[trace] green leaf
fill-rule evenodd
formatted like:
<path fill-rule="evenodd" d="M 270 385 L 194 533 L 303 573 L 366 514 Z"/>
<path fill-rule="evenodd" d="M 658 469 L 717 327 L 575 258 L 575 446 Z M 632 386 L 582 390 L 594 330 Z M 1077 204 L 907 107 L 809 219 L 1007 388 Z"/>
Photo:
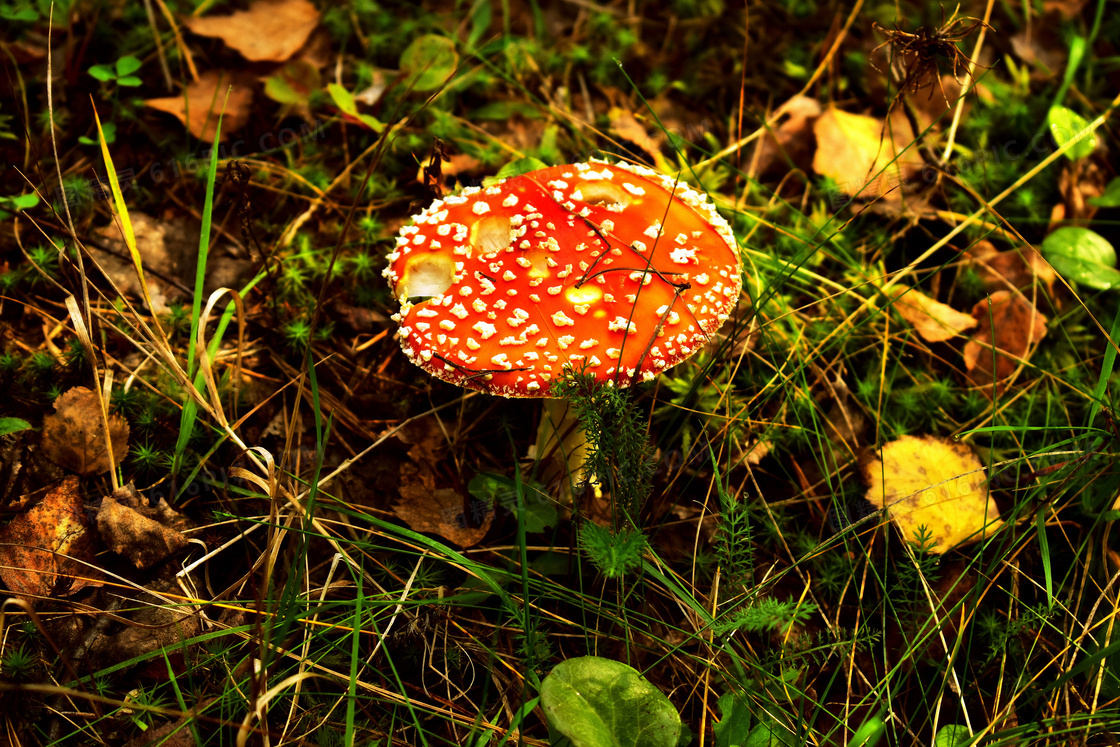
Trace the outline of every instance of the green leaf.
<path fill-rule="evenodd" d="M 355 101 L 352 94 L 342 86 L 336 83 L 332 83 L 328 85 L 328 92 L 335 104 L 342 112 L 356 116 L 358 114 Z"/>
<path fill-rule="evenodd" d="M 5 201 L 10 207 L 17 211 L 30 209 L 38 205 L 40 201 L 39 196 L 35 193 L 30 193 L 26 194 L 9 196 Z"/>
<path fill-rule="evenodd" d="M 483 181 L 484 186 L 489 187 L 501 180 L 510 178 L 541 169 L 548 168 L 547 164 L 533 157 L 527 157 L 514 160 L 504 165 L 494 177 L 489 177 Z"/>
<path fill-rule="evenodd" d="M 972 739 L 966 726 L 953 724 L 944 726 L 937 732 L 934 743 L 935 747 L 963 747 L 971 743 Z"/>
<path fill-rule="evenodd" d="M 139 69 L 142 65 L 141 60 L 131 55 L 127 55 L 118 59 L 116 63 L 116 76 L 121 77 L 128 76 Z"/>
<path fill-rule="evenodd" d="M 424 35 L 415 39 L 402 53 L 399 64 L 402 72 L 407 76 L 406 86 L 420 92 L 431 91 L 443 85 L 453 74 L 458 63 L 458 57 L 453 39 L 438 35 Z"/>
<path fill-rule="evenodd" d="M 1116 270 L 1117 256 L 1114 248 L 1105 238 L 1088 229 L 1079 227 L 1061 227 L 1042 240 L 1041 251 L 1044 257 L 1066 279 L 1100 290 L 1107 290 L 1120 284 L 1120 273 Z"/>
<path fill-rule="evenodd" d="M 142 81 L 139 77 L 133 76 L 125 76 L 117 79 L 117 85 L 124 87 L 137 87 L 141 85 Z"/>
<path fill-rule="evenodd" d="M 1082 132 L 1088 128 L 1088 122 L 1077 113 L 1063 106 L 1054 106 L 1049 110 L 1047 118 L 1051 134 L 1057 145 L 1061 146 L 1072 139 L 1078 141 L 1064 153 L 1071 160 L 1076 160 L 1090 156 L 1097 145 L 1097 139 L 1089 133 L 1083 136 Z"/>
<path fill-rule="evenodd" d="M 1108 208 L 1120 206 L 1120 177 L 1114 177 L 1108 184 L 1103 194 L 1098 197 L 1088 199 L 1087 202 L 1094 206 Z"/>
<path fill-rule="evenodd" d="M 721 720 L 713 725 L 716 747 L 735 747 L 743 744 L 748 740 L 751 730 L 751 716 L 746 704 L 732 693 L 728 692 L 721 696 L 717 703 L 721 716 Z"/>
<path fill-rule="evenodd" d="M 599 657 L 586 656 L 567 660 L 557 665 L 542 683 L 540 694 L 541 704 L 551 729 L 568 738 L 575 747 L 676 747 L 683 728 L 680 717 L 669 700 L 637 671 L 623 663 Z"/>
<path fill-rule="evenodd" d="M 11 417 L 0 417 L 0 436 L 4 436 L 21 431 L 31 429 L 32 425 L 28 422 L 19 418 Z"/>
<path fill-rule="evenodd" d="M 0 9 L 0 19 L 11 21 L 28 22 L 33 22 L 38 20 L 38 14 L 33 8 L 22 8 L 14 10 L 6 7 Z"/>
<path fill-rule="evenodd" d="M 849 747 L 874 747 L 879 741 L 886 729 L 886 724 L 881 716 L 876 715 L 869 718 L 856 730 L 852 737 L 848 742 Z"/>
<path fill-rule="evenodd" d="M 102 82 L 107 82 L 115 79 L 116 75 L 113 69 L 106 65 L 93 65 L 88 70 L 89 75 Z"/>
<path fill-rule="evenodd" d="M 317 67 L 303 60 L 294 60 L 289 62 L 274 75 L 265 80 L 265 94 L 279 103 L 291 105 L 308 103 L 312 92 L 320 87 L 320 77 Z"/>

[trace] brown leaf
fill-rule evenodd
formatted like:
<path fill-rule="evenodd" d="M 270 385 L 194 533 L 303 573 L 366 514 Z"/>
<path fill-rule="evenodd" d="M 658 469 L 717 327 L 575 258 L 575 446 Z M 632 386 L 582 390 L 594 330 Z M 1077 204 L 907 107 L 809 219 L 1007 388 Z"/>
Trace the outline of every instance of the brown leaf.
<path fill-rule="evenodd" d="M 42 448 L 50 460 L 68 470 L 83 476 L 90 476 L 106 472 L 125 458 L 128 449 L 129 425 L 120 415 L 111 414 L 107 417 L 114 459 L 110 460 L 106 445 L 98 396 L 89 389 L 80 386 L 71 388 L 60 396 L 54 403 L 55 413 L 45 416 L 43 425 Z"/>
<path fill-rule="evenodd" d="M 1018 359 L 1027 360 L 1046 334 L 1047 317 L 1040 312 L 1021 295 L 1005 291 L 998 291 L 990 296 L 990 310 L 988 300 L 979 301 L 973 309 L 973 315 L 979 322 L 978 330 L 964 347 L 963 354 L 966 367 L 978 385 L 985 386 L 1002 381 L 1012 375 L 1020 364 Z M 995 348 L 995 369 L 993 373 L 993 344 Z"/>
<path fill-rule="evenodd" d="M 630 110 L 615 106 L 610 109 L 608 113 L 610 132 L 617 137 L 629 141 L 650 155 L 659 153 L 664 138 L 660 131 L 654 129 L 654 135 L 649 135 L 645 127 L 639 122 Z"/>
<path fill-rule="evenodd" d="M 292 57 L 305 43 L 319 23 L 319 12 L 309 0 L 257 0 L 245 11 L 239 11 L 227 16 L 212 16 L 188 19 L 184 25 L 197 35 L 220 38 L 227 46 L 237 51 L 248 60 L 256 62 L 283 62 Z"/>
<path fill-rule="evenodd" d="M 897 185 L 915 177 L 921 170 L 923 163 L 914 146 L 902 152 L 913 140 L 913 135 L 904 118 L 892 118 L 890 131 L 884 132 L 884 120 L 868 116 L 848 113 L 830 106 L 814 123 L 813 130 L 817 140 L 817 149 L 813 159 L 813 169 L 819 174 L 833 178 L 843 193 L 869 199 L 888 194 L 892 200 L 901 198 Z"/>
<path fill-rule="evenodd" d="M 463 498 L 457 491 L 447 488 L 428 488 L 421 482 L 403 482 L 399 489 L 402 500 L 392 506 L 393 513 L 415 531 L 436 534 L 462 547 L 469 547 L 478 543 L 487 534 L 495 512 L 487 506 L 479 506 L 478 516 L 471 516 L 472 510 L 464 510 Z M 472 527 L 467 525 L 473 521 L 481 521 L 480 526 Z"/>
<path fill-rule="evenodd" d="M 223 113 L 223 103 L 225 108 L 222 120 L 221 141 L 225 140 L 229 133 L 240 129 L 248 121 L 253 92 L 248 84 L 234 81 L 232 74 L 218 70 L 210 70 L 201 74 L 199 80 L 188 85 L 181 95 L 173 97 L 150 99 L 145 102 L 148 107 L 171 114 L 187 125 L 188 130 L 197 138 L 205 142 L 213 142 L 219 115 Z M 233 86 L 226 105 L 227 86 Z"/>
<path fill-rule="evenodd" d="M 928 342 L 941 342 L 952 338 L 977 325 L 977 321 L 971 316 L 958 311 L 915 290 L 904 287 L 896 287 L 892 292 L 895 299 L 895 307 L 903 318 L 912 325 L 921 337 Z"/>
<path fill-rule="evenodd" d="M 995 291 L 1027 288 L 1037 279 L 1049 288 L 1057 278 L 1054 270 L 1036 250 L 1028 246 L 1000 252 L 989 240 L 981 240 L 967 250 L 973 269 L 980 277 L 988 291 Z"/>
<path fill-rule="evenodd" d="M 494 512 L 491 507 L 472 500 L 469 508 L 465 508 L 463 496 L 455 490 L 437 486 L 435 466 L 439 463 L 446 437 L 435 421 L 427 420 L 398 433 L 402 441 L 413 443 L 408 453 L 412 461 L 402 463 L 400 467 L 401 483 L 399 487 L 401 501 L 392 506 L 393 513 L 407 523 L 414 531 L 436 534 L 463 547 L 474 546 L 485 536 L 493 520 Z"/>
<path fill-rule="evenodd" d="M 130 483 L 104 498 L 97 515 L 97 525 L 103 541 L 113 552 L 125 556 L 139 569 L 150 567 L 182 549 L 188 544 L 187 539 L 174 527 L 186 525 L 186 521 L 162 499 L 159 506 L 153 508 L 145 505 L 143 499 L 136 493 L 134 484 Z"/>
<path fill-rule="evenodd" d="M 100 575 L 88 564 L 94 561 L 93 541 L 86 528 L 86 515 L 77 477 L 69 476 L 48 491 L 41 501 L 25 513 L 17 514 L 11 522 L 0 530 L 0 577 L 12 593 L 33 597 L 45 597 L 54 592 L 62 594 L 100 583 Z"/>
<path fill-rule="evenodd" d="M 783 105 L 783 120 L 764 137 L 760 143 L 756 157 L 756 169 L 758 174 L 765 174 L 772 170 L 788 171 L 788 162 L 806 170 L 810 169 L 814 148 L 814 137 L 811 125 L 813 120 L 820 116 L 822 110 L 819 102 L 815 99 L 799 94 L 792 98 Z"/>

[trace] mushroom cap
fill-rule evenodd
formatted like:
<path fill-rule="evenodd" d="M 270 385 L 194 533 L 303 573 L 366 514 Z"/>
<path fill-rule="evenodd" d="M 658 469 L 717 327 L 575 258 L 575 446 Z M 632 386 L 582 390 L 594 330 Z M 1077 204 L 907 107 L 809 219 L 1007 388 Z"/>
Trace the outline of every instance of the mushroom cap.
<path fill-rule="evenodd" d="M 741 259 L 732 231 L 705 195 L 676 180 L 640 166 L 594 162 L 557 166 L 506 179 L 486 188 L 470 187 L 435 202 L 402 229 L 384 274 L 400 302 L 398 338 L 408 358 L 434 376 L 459 386 L 508 397 L 545 397 L 567 364 L 591 374 L 599 381 L 625 387 L 638 380 L 648 380 L 698 352 L 729 316 L 741 292 Z"/>

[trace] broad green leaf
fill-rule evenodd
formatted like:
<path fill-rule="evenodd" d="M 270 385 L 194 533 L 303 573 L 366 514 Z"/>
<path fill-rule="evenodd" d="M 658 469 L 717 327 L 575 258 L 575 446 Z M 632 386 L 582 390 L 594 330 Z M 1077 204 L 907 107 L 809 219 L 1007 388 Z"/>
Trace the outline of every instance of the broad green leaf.
<path fill-rule="evenodd" d="M 284 65 L 276 74 L 267 78 L 265 82 L 265 94 L 277 102 L 290 105 L 301 104 L 307 104 L 313 91 L 319 88 L 321 84 L 319 71 L 315 66 L 304 60 L 293 60 Z"/>
<path fill-rule="evenodd" d="M 357 115 L 357 110 L 355 101 L 352 94 L 342 86 L 336 83 L 332 83 L 328 85 L 328 92 L 335 104 L 345 113 L 353 115 Z"/>
<path fill-rule="evenodd" d="M 877 715 L 869 718 L 856 730 L 852 737 L 848 742 L 849 747 L 874 747 L 879 741 L 886 729 L 886 724 L 882 717 Z"/>
<path fill-rule="evenodd" d="M 353 95 L 339 84 L 331 83 L 328 87 L 328 91 L 333 100 L 340 110 L 358 120 L 374 131 L 380 133 L 384 128 L 384 124 L 370 115 L 359 113 Z"/>
<path fill-rule="evenodd" d="M 22 419 L 13 417 L 0 417 L 0 436 L 4 436 L 21 431 L 31 429 L 32 425 L 28 422 Z"/>
<path fill-rule="evenodd" d="M 680 717 L 669 700 L 636 670 L 620 662 L 593 656 L 586 656 L 567 660 L 557 665 L 542 683 L 540 694 L 541 704 L 551 729 L 569 739 L 575 747 L 676 747 L 683 728 Z"/>
<path fill-rule="evenodd" d="M 735 747 L 745 744 L 749 738 L 751 730 L 751 715 L 744 702 L 732 693 L 728 692 L 721 696 L 717 703 L 721 716 L 720 721 L 713 725 L 716 747 Z"/>
<path fill-rule="evenodd" d="M 106 65 L 93 65 L 88 70 L 89 74 L 96 79 L 103 82 L 107 82 L 113 80 L 116 76 L 113 69 Z"/>
<path fill-rule="evenodd" d="M 1088 122 L 1077 113 L 1063 106 L 1053 106 L 1048 113 L 1048 122 L 1053 139 L 1060 146 L 1071 140 L 1078 141 L 1064 153 L 1071 161 L 1087 157 L 1091 155 L 1097 144 L 1096 138 L 1090 134 L 1082 136 L 1082 132 L 1088 128 Z"/>
<path fill-rule="evenodd" d="M 17 211 L 30 209 L 38 205 L 40 200 L 36 193 L 29 193 L 27 194 L 10 196 L 2 199 L 7 206 Z"/>
<path fill-rule="evenodd" d="M 541 169 L 548 168 L 547 164 L 533 157 L 517 159 L 502 166 L 494 177 L 489 177 L 484 180 L 484 186 L 491 186 L 501 180 L 510 178 Z"/>
<path fill-rule="evenodd" d="M 950 724 L 942 727 L 936 734 L 934 743 L 935 747 L 964 747 L 972 742 L 972 738 L 969 734 L 968 728 L 963 725 Z"/>
<path fill-rule="evenodd" d="M 118 78 L 116 82 L 119 86 L 128 87 L 137 87 L 142 84 L 142 80 L 138 77 L 129 75 Z"/>
<path fill-rule="evenodd" d="M 102 132 L 108 144 L 112 144 L 115 142 L 116 130 L 116 123 L 104 123 L 102 127 Z M 84 135 L 79 137 L 79 143 L 85 145 L 98 146 L 99 142 L 95 139 Z"/>
<path fill-rule="evenodd" d="M 430 91 L 439 87 L 450 78 L 458 64 L 458 57 L 453 39 L 438 35 L 424 35 L 414 40 L 402 53 L 399 64 L 402 72 L 408 76 L 405 86 L 420 92 Z"/>
<path fill-rule="evenodd" d="M 1097 197 L 1087 200 L 1091 205 L 1108 208 L 1120 206 L 1120 177 L 1114 177 L 1108 184 L 1103 194 Z"/>
<path fill-rule="evenodd" d="M 118 59 L 116 63 L 116 73 L 117 77 L 121 77 L 128 76 L 135 72 L 141 67 L 142 63 L 139 59 L 131 55 L 127 55 Z"/>
<path fill-rule="evenodd" d="M 1063 227 L 1054 231 L 1043 240 L 1041 247 L 1042 254 L 1059 273 L 1069 280 L 1100 290 L 1105 290 L 1120 285 L 1120 272 L 1116 271 L 1117 255 L 1110 242 L 1100 235 L 1088 229 L 1079 227 Z"/>

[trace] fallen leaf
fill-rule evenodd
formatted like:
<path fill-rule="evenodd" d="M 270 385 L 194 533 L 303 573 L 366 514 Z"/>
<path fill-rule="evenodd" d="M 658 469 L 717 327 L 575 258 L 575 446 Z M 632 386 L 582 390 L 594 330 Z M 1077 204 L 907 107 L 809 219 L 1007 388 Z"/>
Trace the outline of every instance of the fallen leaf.
<path fill-rule="evenodd" d="M 248 60 L 255 62 L 282 62 L 291 58 L 306 42 L 318 24 L 320 15 L 314 4 L 307 0 L 256 0 L 246 11 L 238 11 L 230 15 L 190 18 L 183 23 L 189 30 L 198 35 L 218 38 Z"/>
<path fill-rule="evenodd" d="M 895 299 L 895 307 L 903 318 L 912 325 L 921 337 L 928 342 L 940 342 L 948 340 L 977 325 L 976 319 L 945 304 L 932 299 L 916 290 L 897 286 L 892 292 Z"/>
<path fill-rule="evenodd" d="M 919 527 L 924 525 L 932 538 L 932 552 L 943 553 L 958 545 L 979 540 L 985 532 L 989 535 L 1004 523 L 998 518 L 998 510 L 988 491 L 983 465 L 970 448 L 965 445 L 934 437 L 905 436 L 883 446 L 879 457 L 870 460 L 863 466 L 869 487 L 865 497 L 875 507 L 886 510 L 907 541 L 915 541 Z"/>
<path fill-rule="evenodd" d="M 814 123 L 813 130 L 817 140 L 817 149 L 813 159 L 813 169 L 818 173 L 832 178 L 844 194 L 869 199 L 889 194 L 892 200 L 902 198 L 896 187 L 920 174 L 923 162 L 913 146 L 903 151 L 913 140 L 913 135 L 904 118 L 892 118 L 890 131 L 885 133 L 883 120 L 869 116 L 847 113 L 830 106 Z"/>
<path fill-rule="evenodd" d="M 1007 291 L 998 291 L 975 305 L 971 314 L 979 321 L 978 330 L 965 345 L 963 351 L 965 365 L 978 385 L 985 386 L 1002 381 L 1012 375 L 1020 364 L 1019 359 L 1027 360 L 1046 334 L 1047 317 L 1040 312 L 1021 295 Z M 993 372 L 993 345 L 995 349 L 995 368 Z"/>
<path fill-rule="evenodd" d="M 1038 280 L 1049 288 L 1056 279 L 1055 271 L 1039 252 L 1028 246 L 1003 251 L 999 251 L 989 240 L 980 240 L 967 250 L 971 266 L 984 283 L 986 289 L 990 292 L 1013 289 L 1025 289 Z"/>
<path fill-rule="evenodd" d="M 45 417 L 43 424 L 42 448 L 49 459 L 63 468 L 83 476 L 90 476 L 106 472 L 125 458 L 128 448 L 129 426 L 121 416 L 114 414 L 108 416 L 109 433 L 112 444 L 113 456 L 112 461 L 107 450 L 100 406 L 97 395 L 89 389 L 80 386 L 71 388 L 56 399 L 54 406 L 56 412 Z"/>
<path fill-rule="evenodd" d="M 184 548 L 189 543 L 178 529 L 186 527 L 186 520 L 169 506 L 162 498 L 156 507 L 149 507 L 137 493 L 133 484 L 129 483 L 103 499 L 97 515 L 97 526 L 103 540 L 110 550 L 126 557 L 139 569 L 144 569 L 152 566 Z"/>
<path fill-rule="evenodd" d="M 246 83 L 235 81 L 233 75 L 225 71 L 210 70 L 201 74 L 198 80 L 187 86 L 179 96 L 153 99 L 144 102 L 148 107 L 171 114 L 185 124 L 193 136 L 205 142 L 213 142 L 219 115 L 222 114 L 221 142 L 225 140 L 230 132 L 239 130 L 248 121 L 252 97 L 251 87 Z M 232 90 L 226 104 L 226 90 L 232 84 Z"/>
<path fill-rule="evenodd" d="M 151 296 L 154 312 L 164 314 L 169 312 L 169 302 L 178 301 L 186 295 L 179 287 L 163 278 L 181 279 L 187 269 L 183 265 L 192 260 L 197 251 L 197 232 L 192 240 L 187 238 L 185 227 L 179 226 L 186 221 L 163 221 L 142 213 L 130 211 L 136 245 L 145 269 L 145 279 Z M 91 244 L 89 248 L 98 265 L 120 293 L 140 297 L 140 284 L 118 221 L 113 221 L 92 232 L 103 241 L 104 249 Z"/>
<path fill-rule="evenodd" d="M 608 111 L 609 126 L 611 133 L 619 138 L 629 141 L 650 155 L 659 154 L 664 138 L 660 132 L 655 130 L 655 136 L 650 136 L 644 126 L 637 120 L 632 112 L 626 109 L 615 106 Z"/>
<path fill-rule="evenodd" d="M 446 441 L 446 436 L 436 423 L 429 420 L 400 432 L 399 437 L 411 446 L 408 453 L 411 461 L 403 462 L 400 467 L 401 483 L 398 490 L 402 499 L 391 507 L 393 513 L 415 531 L 436 534 L 462 547 L 469 547 L 478 543 L 488 531 L 494 516 L 493 508 L 472 501 L 469 509 L 464 506 L 464 496 L 457 491 L 449 488 L 437 487 L 435 465 L 439 464 Z"/>
<path fill-rule="evenodd" d="M 755 169 L 759 175 L 764 175 L 773 170 L 787 171 L 790 161 L 797 167 L 808 170 L 811 166 L 815 143 L 812 127 L 813 120 L 821 115 L 822 108 L 816 99 L 798 94 L 782 105 L 783 113 L 782 121 L 761 140 L 756 156 Z"/>
<path fill-rule="evenodd" d="M 36 505 L 26 512 L 16 514 L 12 521 L 0 530 L 0 577 L 11 592 L 30 597 L 46 597 L 54 593 L 67 594 L 100 583 L 100 575 L 90 565 L 95 559 L 92 538 L 86 528 L 86 514 L 77 476 L 68 476 L 49 490 Z"/>

